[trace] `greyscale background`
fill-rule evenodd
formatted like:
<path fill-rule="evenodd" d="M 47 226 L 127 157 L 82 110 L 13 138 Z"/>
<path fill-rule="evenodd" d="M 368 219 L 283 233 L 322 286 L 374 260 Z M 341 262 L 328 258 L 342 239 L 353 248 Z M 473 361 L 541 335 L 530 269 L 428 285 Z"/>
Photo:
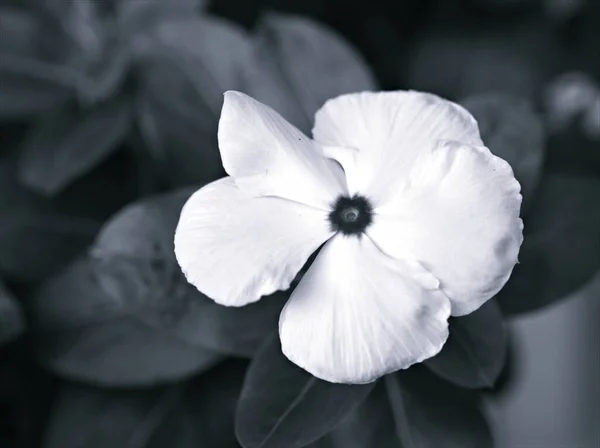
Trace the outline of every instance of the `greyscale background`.
<path fill-rule="evenodd" d="M 0 448 L 149 448 L 307 446 L 325 448 L 600 448 L 600 37 L 600 0 L 0 0 Z M 439 421 L 417 416 L 442 406 L 436 401 L 417 401 L 409 423 L 423 433 L 421 444 L 408 441 L 396 414 L 381 409 L 321 430 L 327 415 L 287 416 L 269 415 L 281 419 L 276 441 L 258 443 L 262 414 L 280 406 L 278 399 L 307 379 L 305 375 L 263 360 L 280 381 L 249 405 L 239 405 L 256 385 L 246 373 L 258 365 L 256 354 L 276 329 L 277 313 L 287 294 L 265 300 L 267 305 L 234 316 L 214 307 L 184 282 L 172 255 L 172 233 L 182 204 L 193 189 L 223 175 L 216 147 L 216 127 L 224 90 L 241 90 L 272 106 L 303 131 L 309 133 L 314 112 L 328 98 L 352 91 L 406 89 L 427 90 L 463 104 L 479 121 L 484 140 L 495 154 L 509 161 L 524 189 L 525 244 L 514 276 L 494 301 L 503 314 L 507 344 L 504 366 L 486 358 L 483 330 L 467 330 L 477 356 L 502 369 L 494 385 L 474 385 L 467 395 L 483 403 L 477 412 L 459 398 L 454 402 L 456 419 Z M 457 358 L 448 370 L 462 372 L 453 379 L 470 378 Z M 312 432 L 320 437 L 305 444 L 291 435 Z M 254 425 L 243 411 L 249 406 L 257 412 Z"/>

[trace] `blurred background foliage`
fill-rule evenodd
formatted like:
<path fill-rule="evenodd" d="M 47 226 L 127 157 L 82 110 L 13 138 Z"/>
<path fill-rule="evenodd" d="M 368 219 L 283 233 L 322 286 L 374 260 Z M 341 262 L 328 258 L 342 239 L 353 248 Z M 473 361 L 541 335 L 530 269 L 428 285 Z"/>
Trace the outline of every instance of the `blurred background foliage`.
<path fill-rule="evenodd" d="M 511 380 L 510 338 L 504 319 L 551 305 L 584 286 L 600 269 L 600 30 L 600 2 L 587 0 L 15 0 L 0 1 L 0 447 L 63 448 L 261 447 L 400 448 L 485 448 L 493 445 L 491 431 L 479 406 L 484 395 L 501 394 Z M 181 207 L 194 189 L 223 175 L 215 138 L 224 90 L 241 90 L 269 105 L 306 133 L 310 132 L 314 113 L 326 99 L 348 92 L 399 88 L 431 91 L 463 104 L 477 118 L 486 145 L 511 164 L 522 186 L 525 240 L 514 275 L 498 296 L 472 315 L 451 320 L 451 337 L 439 356 L 367 386 L 334 385 L 316 379 L 283 358 L 276 336 L 278 314 L 290 292 L 285 290 L 238 310 L 218 306 L 186 283 L 173 255 L 173 234 Z"/>

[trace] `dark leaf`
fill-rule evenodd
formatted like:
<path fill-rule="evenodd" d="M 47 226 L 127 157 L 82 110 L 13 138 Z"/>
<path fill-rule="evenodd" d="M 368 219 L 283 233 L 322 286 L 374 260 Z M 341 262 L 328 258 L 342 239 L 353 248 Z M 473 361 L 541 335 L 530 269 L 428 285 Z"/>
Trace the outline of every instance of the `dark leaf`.
<path fill-rule="evenodd" d="M 111 219 L 101 231 L 91 249 L 91 255 L 75 262 L 67 269 L 44 283 L 30 299 L 30 314 L 35 327 L 45 332 L 92 325 L 128 315 L 153 328 L 156 332 L 179 338 L 181 342 L 208 348 L 221 353 L 245 356 L 252 356 L 265 338 L 277 329 L 279 313 L 288 297 L 288 293 L 278 292 L 254 304 L 239 308 L 223 307 L 210 300 L 185 280 L 174 256 L 173 238 L 180 211 L 193 189 L 187 189 L 145 200 L 127 207 Z"/>
<path fill-rule="evenodd" d="M 342 420 L 330 434 L 324 437 L 330 441 L 330 448 L 403 448 L 395 430 L 395 424 L 384 381 L 380 381 L 364 402 L 355 408 L 347 417 Z"/>
<path fill-rule="evenodd" d="M 42 433 L 48 417 L 52 401 L 55 395 L 57 382 L 54 378 L 29 363 L 26 341 L 21 340 L 3 348 L 0 352 L 0 447 L 5 448 L 37 448 L 41 446 Z"/>
<path fill-rule="evenodd" d="M 476 27 L 466 26 L 462 17 L 448 18 L 448 11 L 440 10 L 435 19 L 430 18 L 430 27 L 421 27 L 420 36 L 413 37 L 415 41 L 408 63 L 408 79 L 406 84 L 417 90 L 428 91 L 453 99 L 457 99 L 476 94 L 496 92 L 531 100 L 536 98 L 546 77 L 555 70 L 554 65 L 561 59 L 557 53 L 560 46 L 556 44 L 557 35 L 548 22 L 541 18 L 537 20 L 515 20 L 509 28 L 502 21 L 482 20 L 478 22 Z M 458 15 L 466 10 L 449 7 Z"/>
<path fill-rule="evenodd" d="M 242 31 L 227 22 L 212 18 L 190 18 L 183 20 L 172 20 L 161 23 L 154 33 L 142 36 L 134 42 L 142 86 L 137 109 L 140 128 L 154 159 L 162 167 L 165 178 L 171 185 L 183 185 L 214 180 L 223 174 L 216 138 L 218 121 L 225 91 L 241 88 L 241 74 L 250 57 L 250 45 Z"/>
<path fill-rule="evenodd" d="M 493 387 L 501 372 L 506 358 L 506 335 L 501 313 L 496 301 L 491 299 L 475 312 L 465 316 L 449 319 L 450 330 L 449 337 L 440 353 L 424 362 L 432 371 L 444 379 L 464 388 L 489 388 Z"/>
<path fill-rule="evenodd" d="M 33 190 L 48 195 L 53 195 L 77 178 L 87 173 L 111 154 L 128 132 L 131 121 L 131 111 L 128 98 L 119 98 L 97 106 L 89 111 L 82 111 L 77 108 L 65 108 L 50 117 L 45 118 L 32 130 L 23 143 L 22 154 L 19 164 L 19 180 Z"/>
<path fill-rule="evenodd" d="M 110 2 L 100 2 L 93 0 L 79 0 L 77 1 L 46 1 L 41 8 L 58 33 L 65 35 L 74 48 L 71 64 L 74 64 L 82 75 L 81 83 L 77 88 L 78 98 L 81 103 L 89 106 L 115 96 L 129 65 L 128 48 L 122 43 L 128 39 L 118 29 L 113 14 L 109 12 Z"/>
<path fill-rule="evenodd" d="M 44 448 L 103 448 L 107 447 L 132 448 L 162 448 L 168 446 L 179 448 L 237 448 L 233 427 L 233 417 L 236 400 L 241 386 L 245 365 L 237 361 L 229 361 L 191 381 L 159 389 L 140 391 L 112 391 L 72 384 L 66 385 L 56 403 L 46 432 Z"/>
<path fill-rule="evenodd" d="M 123 32 L 137 33 L 146 31 L 161 20 L 176 18 L 183 18 L 195 15 L 205 6 L 205 0 L 117 0 L 115 7 L 117 17 Z"/>
<path fill-rule="evenodd" d="M 280 312 L 289 297 L 289 292 L 277 292 L 269 296 L 264 296 L 260 301 L 239 308 L 225 307 L 217 304 L 202 294 L 194 291 L 195 300 L 191 303 L 188 311 L 179 322 L 175 331 L 182 339 L 214 350 L 220 353 L 236 356 L 252 357 L 258 350 L 264 341 L 277 329 Z"/>
<path fill-rule="evenodd" d="M 66 47 L 61 37 L 51 32 L 39 18 L 25 11 L 0 7 L 0 21 L 2 29 L 2 44 L 0 50 L 0 119 L 27 117 L 45 112 L 62 104 L 74 95 L 79 76 L 75 70 L 57 57 L 56 51 L 50 51 L 51 55 L 46 54 L 44 46 L 60 47 L 62 52 L 66 53 Z"/>
<path fill-rule="evenodd" d="M 186 341 L 216 350 L 222 353 L 245 356 L 253 354 L 267 336 L 277 329 L 278 316 L 289 294 L 278 292 L 256 303 L 240 308 L 223 307 L 210 300 L 185 280 L 174 254 L 173 238 L 182 206 L 195 189 L 186 189 L 160 196 L 129 206 L 113 218 L 100 233 L 92 249 L 97 264 L 103 262 L 109 270 L 105 276 L 99 271 L 102 281 L 115 284 L 112 288 L 122 307 L 151 325 L 162 329 L 166 328 Z M 83 314 L 90 316 L 98 315 L 95 307 L 90 306 Z M 115 302 L 107 303 L 108 295 L 104 300 L 106 308 L 112 307 Z M 82 306 L 73 304 L 76 310 Z"/>
<path fill-rule="evenodd" d="M 498 296 L 498 304 L 506 314 L 518 314 L 548 306 L 584 285 L 600 268 L 600 181 L 597 177 L 568 175 L 548 172 L 541 180 L 537 196 L 524 220 L 524 240 L 519 257 L 520 263 L 516 265 L 511 277 Z"/>
<path fill-rule="evenodd" d="M 37 332 L 35 336 L 35 349 L 37 357 L 42 365 L 59 375 L 72 379 L 100 385 L 125 387 L 146 386 L 178 380 L 208 369 L 222 358 L 213 352 L 198 346 L 193 346 L 172 335 L 158 331 L 133 317 L 120 317 L 101 323 L 78 328 L 74 327 L 60 330 Z"/>
<path fill-rule="evenodd" d="M 69 71 L 33 60 L 19 59 L 9 55 L 1 55 L 0 60 L 0 119 L 17 118 L 25 118 L 47 112 L 64 104 L 70 98 L 74 96 L 74 84 L 75 76 Z"/>
<path fill-rule="evenodd" d="M 417 365 L 406 370 L 387 376 L 385 380 L 398 434 L 404 448 L 491 448 L 493 444 L 491 433 L 480 407 L 477 392 L 459 388 L 440 379 L 423 367 Z"/>
<path fill-rule="evenodd" d="M 113 263 L 106 263 L 86 257 L 77 259 L 58 274 L 42 283 L 27 300 L 30 318 L 33 326 L 39 331 L 53 331 L 74 328 L 79 328 L 104 322 L 123 316 L 131 311 L 131 306 L 128 301 L 128 292 L 124 287 L 127 276 L 132 272 L 125 269 L 130 266 L 117 265 Z"/>
<path fill-rule="evenodd" d="M 545 151 L 545 138 L 543 125 L 539 117 L 535 114 L 532 104 L 525 100 L 507 95 L 497 94 L 484 94 L 467 98 L 460 103 L 477 119 L 483 142 L 497 156 L 507 161 L 513 169 L 515 176 L 521 185 L 521 191 L 525 204 L 529 205 L 532 199 L 541 174 Z"/>
<path fill-rule="evenodd" d="M 315 441 L 330 431 L 357 405 L 362 402 L 373 388 L 374 384 L 358 385 L 334 384 L 320 380 L 290 362 L 282 353 L 279 338 L 275 336 L 268 340 L 254 358 L 246 376 L 236 415 L 236 433 L 239 441 L 246 448 L 299 448 Z"/>
<path fill-rule="evenodd" d="M 374 77 L 361 56 L 333 30 L 311 20 L 298 16 L 276 13 L 268 13 L 263 18 L 258 29 L 255 64 L 246 67 L 247 75 L 247 83 L 246 92 L 272 107 L 305 132 L 310 132 L 316 111 L 329 99 L 343 94 L 367 90 L 375 90 L 377 86 Z"/>
<path fill-rule="evenodd" d="M 19 304 L 0 279 L 0 345 L 8 342 L 19 336 L 25 330 L 25 321 Z"/>
<path fill-rule="evenodd" d="M 16 165 L 15 160 L 10 157 L 5 157 L 0 160 L 0 271 L 8 278 L 20 280 L 37 280 L 56 271 L 89 244 L 100 227 L 98 216 L 102 211 L 111 190 L 105 184 L 103 190 L 107 197 L 97 199 L 88 189 L 80 185 L 80 193 L 85 196 L 85 202 L 77 201 L 69 204 L 61 200 L 50 200 L 28 191 L 18 183 L 15 177 Z M 93 204 L 94 212 L 88 216 L 89 203 Z"/>
<path fill-rule="evenodd" d="M 102 53 L 105 36 L 108 30 L 104 25 L 102 16 L 101 3 L 93 0 L 61 1 L 43 1 L 39 8 L 49 22 L 57 27 L 60 32 L 70 40 L 85 63 L 93 63 Z"/>

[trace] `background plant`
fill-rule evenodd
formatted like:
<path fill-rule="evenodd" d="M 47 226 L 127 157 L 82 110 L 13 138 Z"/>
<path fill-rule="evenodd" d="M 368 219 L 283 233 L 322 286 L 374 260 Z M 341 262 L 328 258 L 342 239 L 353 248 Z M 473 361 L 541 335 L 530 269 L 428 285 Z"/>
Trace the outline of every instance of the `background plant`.
<path fill-rule="evenodd" d="M 390 448 L 463 447 L 486 448 L 494 443 L 480 403 L 487 393 L 499 393 L 510 378 L 506 318 L 552 305 L 585 284 L 600 268 L 600 183 L 598 59 L 589 57 L 600 45 L 600 36 L 591 17 L 598 12 L 596 2 L 574 2 L 569 8 L 554 1 L 520 0 L 499 3 L 491 0 L 419 1 L 213 1 L 209 6 L 198 0 L 76 0 L 1 0 L 0 13 L 0 345 L 0 445 L 10 447 L 272 447 Z M 326 99 L 349 91 L 413 88 L 429 90 L 461 103 L 477 118 L 484 140 L 495 154 L 509 161 L 523 187 L 525 239 L 516 271 L 498 296 L 472 315 L 451 320 L 451 337 L 439 356 L 365 386 L 334 385 L 312 377 L 282 356 L 276 335 L 278 315 L 290 292 L 284 290 L 242 309 L 221 308 L 185 282 L 173 255 L 173 234 L 182 204 L 196 188 L 223 175 L 215 141 L 223 90 L 240 89 L 272 107 L 305 132 L 309 132 L 313 114 Z"/>

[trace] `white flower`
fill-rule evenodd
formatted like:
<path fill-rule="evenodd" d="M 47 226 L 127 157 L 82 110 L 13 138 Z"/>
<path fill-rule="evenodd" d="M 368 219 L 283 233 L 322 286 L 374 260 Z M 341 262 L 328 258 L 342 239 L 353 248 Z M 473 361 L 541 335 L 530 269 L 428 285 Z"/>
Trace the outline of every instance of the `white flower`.
<path fill-rule="evenodd" d="M 324 245 L 280 314 L 279 331 L 284 355 L 315 376 L 331 382 L 369 383 L 384 375 L 437 355 L 448 337 L 448 317 L 470 314 L 501 289 L 516 263 L 522 236 L 520 187 L 508 163 L 490 153 L 481 141 L 476 121 L 464 108 L 431 94 L 408 91 L 348 94 L 328 101 L 317 113 L 312 141 L 268 107 L 239 92 L 226 92 L 218 134 L 224 168 L 230 176 L 209 184 L 192 195 L 182 211 L 175 237 L 175 254 L 189 282 L 220 305 L 244 306 L 278 290 L 286 289 L 312 253 Z"/>

